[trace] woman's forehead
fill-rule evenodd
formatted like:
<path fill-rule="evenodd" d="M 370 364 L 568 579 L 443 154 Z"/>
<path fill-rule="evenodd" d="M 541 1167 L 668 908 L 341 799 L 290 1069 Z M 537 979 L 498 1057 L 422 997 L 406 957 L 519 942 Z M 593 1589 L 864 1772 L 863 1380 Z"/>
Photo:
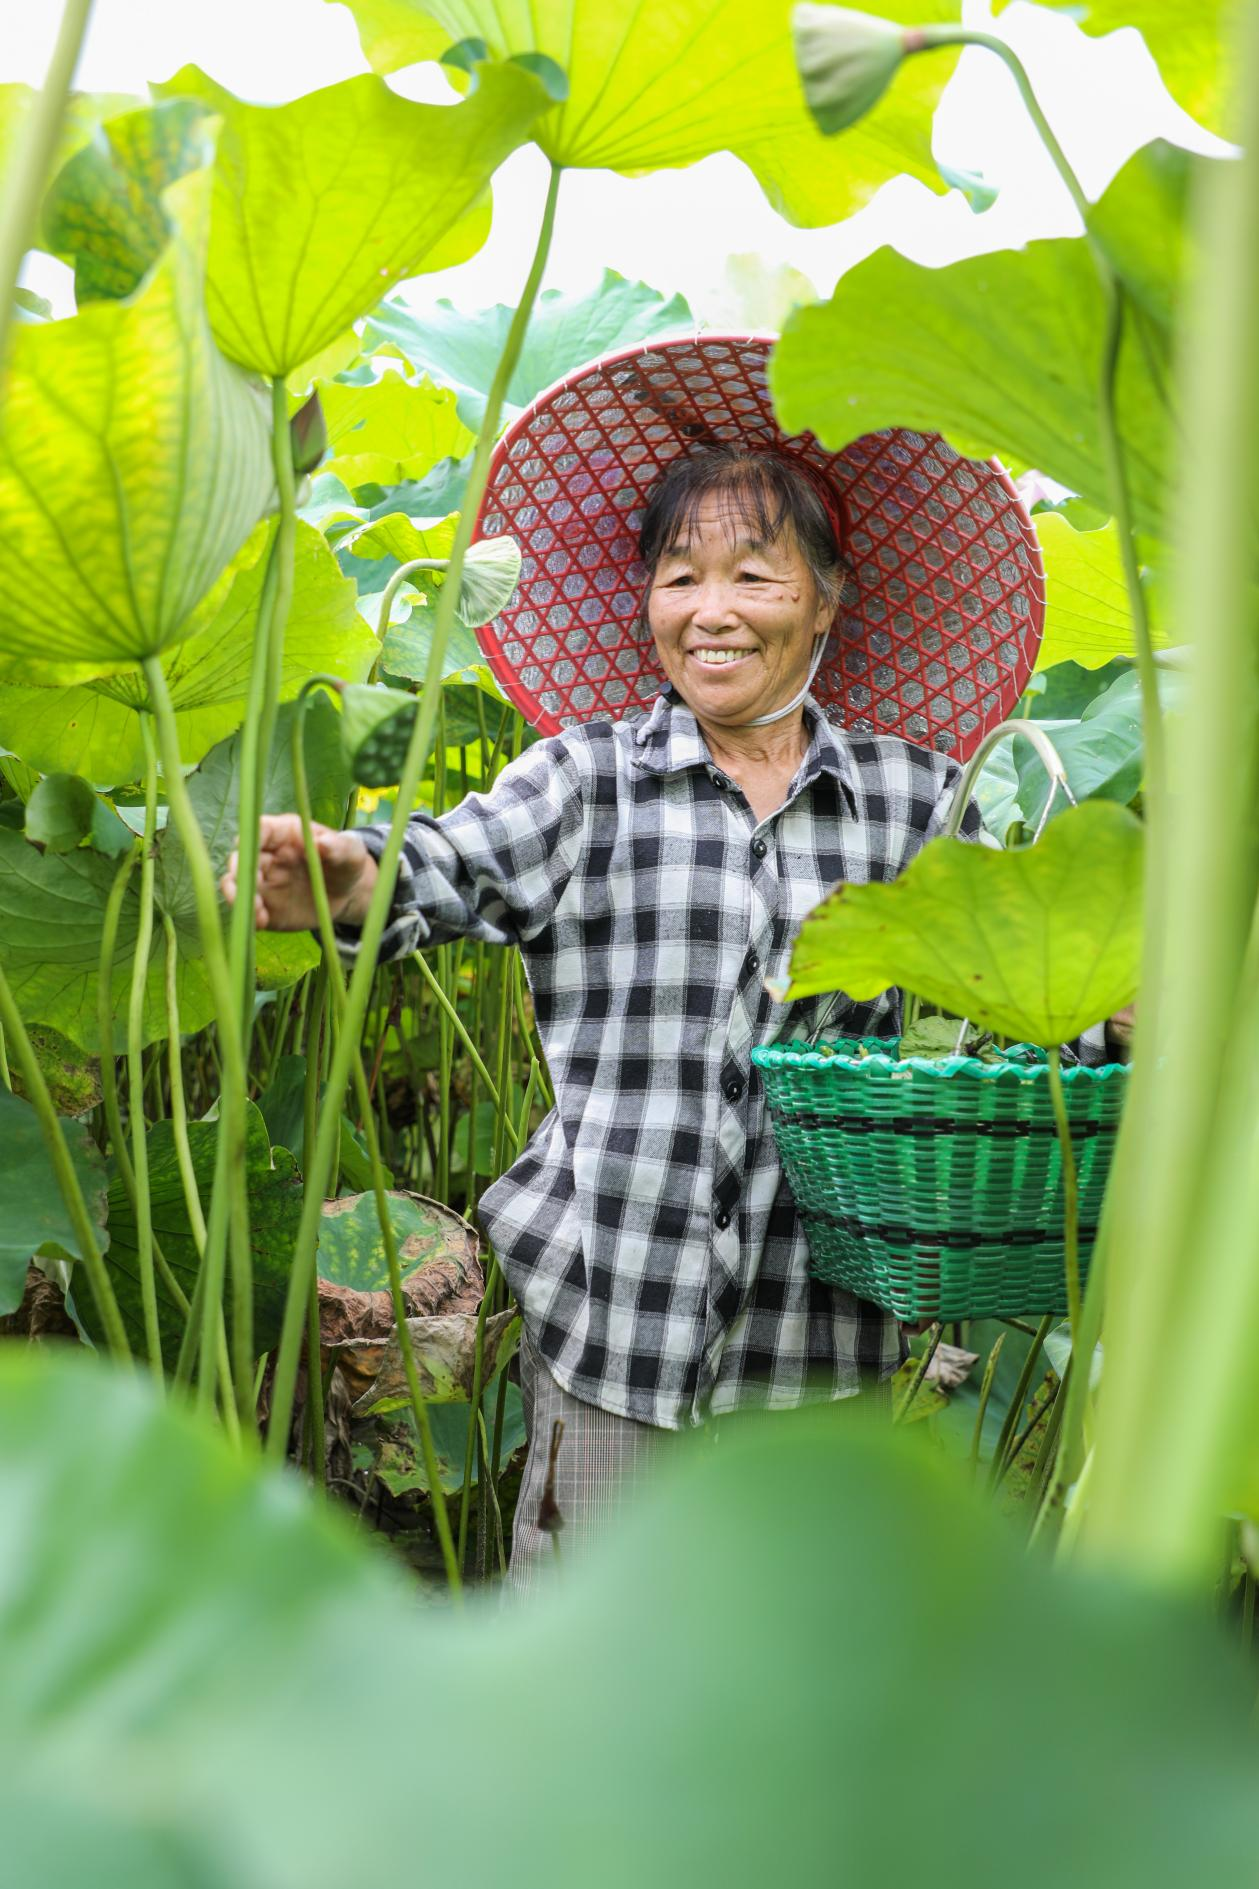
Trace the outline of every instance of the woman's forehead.
<path fill-rule="evenodd" d="M 790 556 L 795 549 L 795 535 L 789 518 L 774 519 L 763 504 L 758 504 L 754 495 L 736 487 L 716 489 L 696 496 L 677 516 L 662 555 L 685 555 L 701 544 L 710 545 L 715 540 L 734 551 L 776 552 Z"/>

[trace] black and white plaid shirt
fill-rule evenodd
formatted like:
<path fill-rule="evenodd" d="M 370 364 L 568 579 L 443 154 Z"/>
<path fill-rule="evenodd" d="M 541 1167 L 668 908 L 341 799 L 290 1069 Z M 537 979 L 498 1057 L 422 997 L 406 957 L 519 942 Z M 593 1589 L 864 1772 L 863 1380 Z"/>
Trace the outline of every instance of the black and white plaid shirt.
<path fill-rule="evenodd" d="M 759 824 L 740 790 L 713 762 L 691 711 L 666 693 L 644 721 L 588 724 L 535 744 L 493 783 L 440 818 L 412 818 L 381 956 L 392 957 L 463 935 L 521 947 L 557 1102 L 511 1169 L 485 1192 L 480 1211 L 534 1343 L 563 1387 L 589 1404 L 670 1429 L 752 1401 L 781 1407 L 853 1390 L 860 1376 L 890 1373 L 902 1355 L 896 1320 L 840 1290 L 808 1279 L 806 1241 L 784 1181 L 751 1047 L 812 1032 L 825 1007 L 827 1033 L 894 1034 L 900 1026 L 895 992 L 867 1004 L 818 998 L 782 1006 L 765 992 L 765 977 L 784 978 L 800 922 L 835 883 L 893 880 L 944 823 L 960 771 L 954 762 L 891 737 L 849 736 L 806 703 L 810 747 L 781 808 Z M 378 858 L 385 828 L 362 829 Z M 973 805 L 962 831 L 979 830 Z"/>

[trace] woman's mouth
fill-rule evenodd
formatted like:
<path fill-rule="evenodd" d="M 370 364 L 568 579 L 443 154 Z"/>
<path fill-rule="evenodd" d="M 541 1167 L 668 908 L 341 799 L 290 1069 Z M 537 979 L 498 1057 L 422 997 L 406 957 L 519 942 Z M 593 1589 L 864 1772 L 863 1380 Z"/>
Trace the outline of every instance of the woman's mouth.
<path fill-rule="evenodd" d="M 754 656 L 756 652 L 752 649 L 712 648 L 704 648 L 687 651 L 689 658 L 706 667 L 734 666 Z"/>

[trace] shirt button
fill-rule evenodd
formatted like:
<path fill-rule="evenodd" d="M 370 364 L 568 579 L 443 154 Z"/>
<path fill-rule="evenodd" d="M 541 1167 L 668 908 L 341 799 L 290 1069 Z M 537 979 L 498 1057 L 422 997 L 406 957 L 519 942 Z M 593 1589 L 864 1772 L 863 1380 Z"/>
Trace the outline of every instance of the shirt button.
<path fill-rule="evenodd" d="M 720 789 L 728 789 L 731 785 L 729 778 L 722 773 L 718 772 L 712 776 L 715 785 Z"/>
<path fill-rule="evenodd" d="M 748 953 L 746 961 L 746 968 L 749 973 L 754 973 L 760 968 L 760 960 L 758 955 L 754 950 Z"/>
<path fill-rule="evenodd" d="M 758 838 L 753 841 L 751 850 L 755 858 L 759 860 L 765 858 L 768 850 L 768 846 L 764 839 Z"/>
<path fill-rule="evenodd" d="M 714 1215 L 714 1223 L 719 1230 L 726 1230 L 730 1224 L 730 1214 L 723 1208 L 718 1208 Z"/>
<path fill-rule="evenodd" d="M 734 1078 L 725 1085 L 725 1093 L 728 1100 L 733 1103 L 737 1102 L 741 1097 L 743 1092 L 743 1085 L 741 1080 Z"/>

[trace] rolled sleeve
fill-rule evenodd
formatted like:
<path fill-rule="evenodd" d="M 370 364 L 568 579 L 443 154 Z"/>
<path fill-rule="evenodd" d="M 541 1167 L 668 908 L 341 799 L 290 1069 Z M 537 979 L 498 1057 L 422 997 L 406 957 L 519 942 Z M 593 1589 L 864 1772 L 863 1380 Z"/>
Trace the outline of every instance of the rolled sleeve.
<path fill-rule="evenodd" d="M 379 955 L 381 962 L 404 956 L 418 949 L 466 937 L 497 945 L 526 944 L 547 925 L 585 849 L 592 769 L 579 734 L 543 740 L 503 770 L 488 793 L 471 793 L 455 808 L 440 817 L 418 812 L 409 820 Z M 382 825 L 359 828 L 361 839 L 378 862 L 384 851 L 389 827 Z M 337 926 L 338 947 L 347 961 L 356 957 L 362 940 L 358 927 Z"/>

